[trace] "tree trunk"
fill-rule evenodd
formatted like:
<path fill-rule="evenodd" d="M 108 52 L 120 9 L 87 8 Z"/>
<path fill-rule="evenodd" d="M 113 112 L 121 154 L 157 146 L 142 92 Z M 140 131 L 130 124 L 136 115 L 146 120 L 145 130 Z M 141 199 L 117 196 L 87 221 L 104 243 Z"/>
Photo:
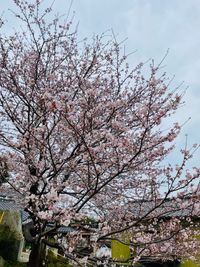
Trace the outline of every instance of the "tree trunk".
<path fill-rule="evenodd" d="M 39 243 L 33 244 L 32 243 L 32 247 L 31 252 L 29 257 L 29 261 L 27 265 L 29 267 L 40 267 L 44 266 L 43 263 L 45 250 L 44 252 L 45 247 L 44 249 L 44 244 L 41 243 L 41 240 Z"/>

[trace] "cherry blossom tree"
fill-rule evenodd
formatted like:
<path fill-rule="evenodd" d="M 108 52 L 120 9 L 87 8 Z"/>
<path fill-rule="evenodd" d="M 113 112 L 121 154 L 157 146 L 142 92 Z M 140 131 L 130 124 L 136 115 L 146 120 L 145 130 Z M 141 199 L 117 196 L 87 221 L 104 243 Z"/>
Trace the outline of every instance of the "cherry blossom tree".
<path fill-rule="evenodd" d="M 32 250 L 28 266 L 42 266 L 41 247 L 45 244 L 63 249 L 66 256 L 75 266 L 96 266 L 100 260 L 95 254 L 96 249 L 103 244 L 109 244 L 113 239 L 130 246 L 132 252 L 128 261 L 133 263 L 143 258 L 152 256 L 173 259 L 195 255 L 198 250 L 199 241 L 195 238 L 199 233 L 196 226 L 199 209 L 199 179 L 200 169 L 196 167 L 188 170 L 186 164 L 198 147 L 189 148 L 185 146 L 180 153 L 181 160 L 175 166 L 166 164 L 166 157 L 174 150 L 174 142 L 182 127 L 177 123 L 172 123 L 168 129 L 164 128 L 164 121 L 173 115 L 182 102 L 182 92 L 180 88 L 173 88 L 165 73 L 161 73 L 161 63 L 157 65 L 152 61 L 146 74 L 143 70 L 145 64 L 139 64 L 131 70 L 128 63 L 128 55 L 122 52 L 121 46 L 112 35 L 104 34 L 94 37 L 91 42 L 84 40 L 80 41 L 72 23 L 56 16 L 52 20 L 51 8 L 43 10 L 41 1 L 37 0 L 32 3 L 22 0 L 13 0 L 20 11 L 15 15 L 21 25 L 20 30 L 6 36 L 2 31 L 0 38 L 0 139 L 1 162 L 0 172 L 4 182 L 3 186 L 12 187 L 18 194 L 18 200 L 33 220 L 32 237 Z M 89 243 L 90 253 L 85 257 L 80 257 L 77 247 L 84 240 L 83 231 L 90 231 L 92 239 Z M 74 230 L 59 236 L 57 229 L 62 226 L 71 226 Z M 99 223 L 97 228 L 91 228 L 91 219 Z M 54 245 L 49 241 L 48 236 L 54 236 Z M 112 259 L 106 257 L 109 266 Z M 128 241 L 124 238 L 124 234 L 128 236 Z"/>

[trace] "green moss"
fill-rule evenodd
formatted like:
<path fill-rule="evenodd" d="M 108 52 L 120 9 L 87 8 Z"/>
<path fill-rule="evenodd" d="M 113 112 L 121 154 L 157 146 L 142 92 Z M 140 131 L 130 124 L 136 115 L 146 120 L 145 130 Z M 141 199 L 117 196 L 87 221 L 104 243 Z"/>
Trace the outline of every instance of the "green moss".
<path fill-rule="evenodd" d="M 48 267 L 73 267 L 73 266 L 69 264 L 68 259 L 64 257 L 59 255 L 57 256 L 50 250 L 48 250 L 48 257 L 47 255 L 48 263 Z"/>
<path fill-rule="evenodd" d="M 190 260 L 188 260 L 180 264 L 180 267 L 196 267 L 200 265 L 198 265 L 192 261 Z"/>

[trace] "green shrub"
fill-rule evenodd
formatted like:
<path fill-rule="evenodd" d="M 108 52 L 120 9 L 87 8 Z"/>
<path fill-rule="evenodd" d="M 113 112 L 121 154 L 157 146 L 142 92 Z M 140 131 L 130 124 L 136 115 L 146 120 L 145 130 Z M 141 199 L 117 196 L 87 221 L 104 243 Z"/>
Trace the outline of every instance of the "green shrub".
<path fill-rule="evenodd" d="M 16 261 L 17 259 L 20 242 L 18 234 L 15 232 L 10 230 L 9 226 L 5 225 L 0 225 L 0 254 L 5 260 L 10 261 Z"/>

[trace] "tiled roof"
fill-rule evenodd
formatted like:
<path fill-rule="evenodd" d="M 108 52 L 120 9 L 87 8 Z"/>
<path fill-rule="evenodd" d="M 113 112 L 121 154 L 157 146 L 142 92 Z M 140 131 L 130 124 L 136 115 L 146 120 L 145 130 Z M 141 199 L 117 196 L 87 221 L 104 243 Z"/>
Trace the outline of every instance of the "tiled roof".
<path fill-rule="evenodd" d="M 20 206 L 15 203 L 14 200 L 10 199 L 1 198 L 1 195 L 0 198 L 0 210 L 14 210 L 19 211 L 21 209 Z"/>
<path fill-rule="evenodd" d="M 30 215 L 26 212 L 27 211 L 21 210 L 21 216 L 23 225 L 24 224 L 30 222 L 28 221 L 33 221 L 30 219 Z"/>
<path fill-rule="evenodd" d="M 63 234 L 68 233 L 74 231 L 76 231 L 74 228 L 66 226 L 62 226 L 60 227 L 55 230 L 57 234 L 58 233 L 62 233 Z M 47 227 L 47 230 L 49 230 L 54 227 L 49 224 Z"/>
<path fill-rule="evenodd" d="M 155 201 L 137 201 L 133 203 L 132 202 L 131 209 L 134 218 L 140 218 L 146 215 L 147 214 L 149 214 L 150 218 L 151 216 L 158 217 L 185 217 L 189 216 L 196 217 L 200 217 L 200 198 L 197 200 L 196 198 L 194 201 L 190 198 L 184 198 L 180 199 L 168 199 L 164 201 L 162 199 Z"/>
<path fill-rule="evenodd" d="M 29 214 L 25 211 L 23 209 L 21 206 L 22 205 L 17 204 L 14 199 L 10 195 L 0 194 L 0 210 L 10 210 L 19 211 L 21 214 L 22 222 L 26 221 L 29 217 Z"/>

